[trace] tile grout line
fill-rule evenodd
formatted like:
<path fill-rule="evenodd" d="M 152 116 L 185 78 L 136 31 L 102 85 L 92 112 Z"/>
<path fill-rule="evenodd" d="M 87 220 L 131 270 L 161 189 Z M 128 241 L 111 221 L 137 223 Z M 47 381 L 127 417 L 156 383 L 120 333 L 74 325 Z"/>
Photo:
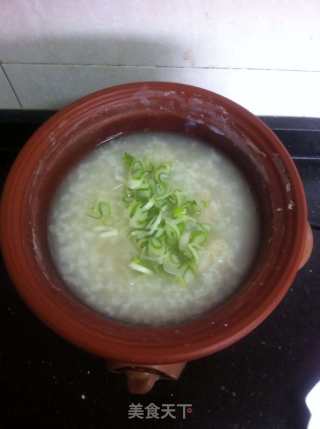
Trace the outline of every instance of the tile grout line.
<path fill-rule="evenodd" d="M 126 64 L 117 64 L 95 63 L 62 63 L 40 62 L 2 62 L 3 65 L 12 65 L 47 66 L 75 66 L 79 67 L 84 66 L 98 67 L 123 68 L 135 68 L 164 69 L 178 69 L 201 70 L 225 70 L 248 71 L 270 71 L 277 72 L 316 73 L 320 73 L 320 70 L 292 69 L 279 68 L 240 67 L 212 66 L 189 66 L 151 65 L 134 64 L 130 65 Z M 3 71 L 5 69 L 2 67 Z"/>
<path fill-rule="evenodd" d="M 12 83 L 9 78 L 7 73 L 1 62 L 0 65 L 0 69 L 2 70 L 5 77 L 14 95 L 15 96 L 18 103 L 21 109 L 23 109 L 23 105 L 19 97 L 18 96 L 16 91 Z"/>

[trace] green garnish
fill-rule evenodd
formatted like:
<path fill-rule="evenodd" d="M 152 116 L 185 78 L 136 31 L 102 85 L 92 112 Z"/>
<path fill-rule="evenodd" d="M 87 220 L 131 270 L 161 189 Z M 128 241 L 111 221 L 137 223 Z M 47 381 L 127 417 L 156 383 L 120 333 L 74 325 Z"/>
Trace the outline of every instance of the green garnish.
<path fill-rule="evenodd" d="M 170 183 L 171 165 L 167 163 L 155 164 L 148 160 L 137 158 L 126 152 L 123 156 L 123 162 L 127 173 L 127 177 L 123 192 L 123 201 L 129 217 L 129 236 L 137 248 L 137 255 L 128 263 L 131 269 L 143 274 L 149 275 L 154 273 L 173 277 L 182 284 L 188 283 L 194 276 L 198 268 L 200 251 L 207 242 L 210 226 L 199 221 L 202 208 L 207 207 L 207 203 L 203 201 L 199 203 L 193 199 L 188 199 L 187 195 L 179 189 L 175 189 Z M 88 215 L 105 225 L 110 224 L 111 212 L 111 204 L 99 199 L 89 210 Z M 116 228 L 102 231 L 101 236 L 108 238 L 119 234 Z"/>
<path fill-rule="evenodd" d="M 105 224 L 110 220 L 111 212 L 111 207 L 110 203 L 103 201 L 97 201 L 94 205 L 90 207 L 88 214 L 88 216 L 101 221 L 104 225 Z"/>
<path fill-rule="evenodd" d="M 160 273 L 172 276 L 184 284 L 192 279 L 198 267 L 199 257 L 199 252 L 208 240 L 209 226 L 198 220 L 205 203 L 189 199 L 181 190 L 173 188 L 170 184 L 171 165 L 167 163 L 156 164 L 149 161 L 136 158 L 128 153 L 124 153 L 123 160 L 127 173 L 127 182 L 124 188 L 123 199 L 124 203 L 127 208 L 129 217 L 129 235 L 135 244 L 138 254 L 130 263 L 129 267 L 136 271 L 146 274 Z"/>

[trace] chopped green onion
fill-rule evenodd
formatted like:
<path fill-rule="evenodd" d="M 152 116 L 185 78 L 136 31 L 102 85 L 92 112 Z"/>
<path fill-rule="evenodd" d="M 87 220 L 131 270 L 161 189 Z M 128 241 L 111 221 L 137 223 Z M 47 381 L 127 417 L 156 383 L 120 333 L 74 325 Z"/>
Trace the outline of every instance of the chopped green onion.
<path fill-rule="evenodd" d="M 128 152 L 124 153 L 123 157 L 123 161 L 125 164 L 127 168 L 131 168 L 132 164 L 134 160 L 134 157 L 128 153 L 126 153 Z"/>
<path fill-rule="evenodd" d="M 100 237 L 104 238 L 108 238 L 113 237 L 118 235 L 118 230 L 114 229 L 110 229 L 112 230 L 107 230 L 100 233 Z"/>
<path fill-rule="evenodd" d="M 133 258 L 130 264 L 129 265 L 130 268 L 141 273 L 146 274 L 152 274 L 153 272 L 148 268 L 144 265 L 143 261 L 142 261 L 138 258 Z"/>
<path fill-rule="evenodd" d="M 123 201 L 127 208 L 129 217 L 129 235 L 135 244 L 138 255 L 130 262 L 129 267 L 134 270 L 144 274 L 163 273 L 173 277 L 182 284 L 186 284 L 194 277 L 200 257 L 199 252 L 207 241 L 208 237 L 209 226 L 198 221 L 202 209 L 205 205 L 187 197 L 180 189 L 174 189 L 169 182 L 171 170 L 170 163 L 153 164 L 150 160 L 137 159 L 133 155 L 125 153 L 123 157 L 124 166 L 127 173 L 127 181 L 123 191 Z"/>
<path fill-rule="evenodd" d="M 123 185 L 123 196 L 122 201 L 127 209 L 129 230 L 128 234 L 135 245 L 137 254 L 128 265 L 131 269 L 142 274 L 164 274 L 173 278 L 184 286 L 194 278 L 200 258 L 200 252 L 208 240 L 210 225 L 200 222 L 199 218 L 202 209 L 209 204 L 203 201 L 199 203 L 193 199 L 189 199 L 186 194 L 179 189 L 173 188 L 170 182 L 171 167 L 169 163 L 154 164 L 149 159 L 138 159 L 126 152 L 123 156 L 124 166 L 127 174 L 126 181 Z M 105 229 L 111 218 L 111 207 L 109 202 L 99 200 L 89 209 L 88 216 L 100 221 L 102 224 L 95 227 L 100 237 L 107 238 L 119 235 L 117 229 Z"/>
<path fill-rule="evenodd" d="M 110 218 L 111 214 L 111 207 L 110 203 L 103 201 L 97 201 L 94 205 L 90 207 L 88 214 L 88 216 L 99 220 L 103 223 L 107 223 Z"/>

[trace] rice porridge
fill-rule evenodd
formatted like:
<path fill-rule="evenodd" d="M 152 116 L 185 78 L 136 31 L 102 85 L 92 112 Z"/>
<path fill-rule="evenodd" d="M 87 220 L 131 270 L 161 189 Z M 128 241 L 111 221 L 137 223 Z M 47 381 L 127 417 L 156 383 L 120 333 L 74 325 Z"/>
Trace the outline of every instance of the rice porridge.
<path fill-rule="evenodd" d="M 49 243 L 53 260 L 61 276 L 76 295 L 91 307 L 109 316 L 126 322 L 155 325 L 177 322 L 192 318 L 228 297 L 239 285 L 248 271 L 258 245 L 259 218 L 255 202 L 246 180 L 237 167 L 220 152 L 194 139 L 180 135 L 165 133 L 140 133 L 121 137 L 99 147 L 77 165 L 63 181 L 54 197 L 49 216 Z"/>

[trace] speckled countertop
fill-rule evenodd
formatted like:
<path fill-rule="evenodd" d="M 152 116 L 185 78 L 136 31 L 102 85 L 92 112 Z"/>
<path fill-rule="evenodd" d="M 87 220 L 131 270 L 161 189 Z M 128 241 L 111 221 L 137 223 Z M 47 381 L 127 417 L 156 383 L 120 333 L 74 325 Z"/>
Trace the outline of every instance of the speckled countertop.
<path fill-rule="evenodd" d="M 269 318 L 250 335 L 233 346 L 215 355 L 190 363 L 178 382 L 164 381 L 158 382 L 151 394 L 141 397 L 127 395 L 124 377 L 108 373 L 102 360 L 74 347 L 53 333 L 34 316 L 16 294 L 2 261 L 0 267 L 1 278 L 0 293 L 0 388 L 2 395 L 0 406 L 0 429 L 12 428 L 99 429 L 139 427 L 219 429 L 299 429 L 306 428 L 309 416 L 304 401 L 306 394 L 320 378 L 320 248 L 320 120 L 264 118 L 274 129 L 294 157 L 303 179 L 309 204 L 310 219 L 314 227 L 315 247 L 311 260 L 301 271 L 285 299 Z M 0 170 L 2 183 L 14 158 L 26 139 L 46 117 L 47 113 L 32 113 L 2 112 L 0 116 L 1 140 L 0 146 L 1 156 Z M 134 404 L 141 416 L 129 419 L 127 415 L 134 412 Z M 185 404 L 189 405 L 184 419 L 182 413 Z M 164 418 L 168 406 L 173 412 Z"/>

